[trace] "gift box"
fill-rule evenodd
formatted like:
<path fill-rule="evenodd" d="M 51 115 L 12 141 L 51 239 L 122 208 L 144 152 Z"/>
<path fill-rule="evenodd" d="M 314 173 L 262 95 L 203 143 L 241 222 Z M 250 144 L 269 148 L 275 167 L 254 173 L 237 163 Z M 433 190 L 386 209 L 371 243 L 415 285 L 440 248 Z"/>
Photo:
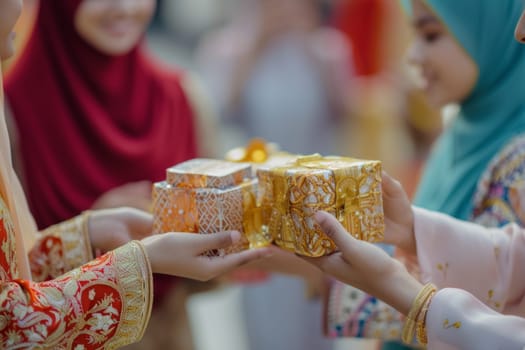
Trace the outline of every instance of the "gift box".
<path fill-rule="evenodd" d="M 261 224 L 257 217 L 256 199 L 257 185 L 257 179 L 253 177 L 251 166 L 247 164 L 208 159 L 195 159 L 177 165 L 168 169 L 166 181 L 155 183 L 153 191 L 154 233 L 175 232 L 185 232 L 209 234 L 229 230 L 235 230 L 242 233 L 242 240 L 232 248 L 218 253 L 220 254 L 234 252 L 249 248 L 255 244 L 250 244 L 250 240 L 255 233 L 259 231 Z"/>
<path fill-rule="evenodd" d="M 294 161 L 278 166 L 261 166 L 257 171 L 259 182 L 258 202 L 261 210 L 262 231 L 270 235 L 278 246 L 305 256 L 317 257 L 332 253 L 336 248 L 332 240 L 324 234 L 313 218 L 315 212 L 322 210 L 332 213 L 355 238 L 377 243 L 383 239 L 384 227 L 384 219 L 381 190 L 381 162 L 339 157 L 323 157 L 315 155 L 299 157 Z"/>

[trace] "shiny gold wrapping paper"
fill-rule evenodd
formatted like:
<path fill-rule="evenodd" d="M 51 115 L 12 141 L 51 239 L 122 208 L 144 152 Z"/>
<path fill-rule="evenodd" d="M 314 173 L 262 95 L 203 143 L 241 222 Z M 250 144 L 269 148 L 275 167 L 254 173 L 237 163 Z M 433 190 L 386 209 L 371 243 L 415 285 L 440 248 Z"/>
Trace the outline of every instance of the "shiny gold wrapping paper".
<path fill-rule="evenodd" d="M 320 229 L 313 217 L 316 211 L 323 210 L 334 214 L 348 231 L 356 238 L 376 243 L 383 239 L 384 225 L 381 190 L 381 162 L 339 157 L 324 157 L 314 155 L 299 157 L 296 161 L 275 167 L 262 165 L 257 172 L 259 183 L 258 201 L 261 213 L 262 231 L 268 233 L 279 246 L 302 255 L 316 257 L 328 254 L 335 250 L 335 245 Z"/>

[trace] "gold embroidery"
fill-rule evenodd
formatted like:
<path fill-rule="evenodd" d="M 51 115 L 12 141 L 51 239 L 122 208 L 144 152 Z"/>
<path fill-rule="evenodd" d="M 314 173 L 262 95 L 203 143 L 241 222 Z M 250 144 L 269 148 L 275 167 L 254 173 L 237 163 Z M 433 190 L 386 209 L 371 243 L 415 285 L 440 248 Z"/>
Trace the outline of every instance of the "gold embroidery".
<path fill-rule="evenodd" d="M 445 319 L 443 323 L 443 328 L 446 329 L 453 328 L 457 329 L 461 328 L 461 324 L 462 325 L 460 321 L 457 321 L 453 323 L 449 323 L 451 322 L 447 319 Z"/>
<path fill-rule="evenodd" d="M 41 281 L 57 277 L 93 259 L 93 253 L 91 247 L 89 235 L 85 227 L 88 219 L 88 214 L 84 214 L 48 228 L 41 232 L 41 237 L 30 253 L 31 272 L 34 280 Z"/>
<path fill-rule="evenodd" d="M 52 281 L 37 283 L 19 280 L 4 284 L 0 290 L 0 300 L 4 301 L 2 305 L 2 316 L 6 321 L 0 329 L 0 347 L 5 348 L 15 344 L 22 348 L 71 349 L 80 349 L 89 344 L 90 348 L 114 349 L 139 339 L 142 335 L 151 310 L 152 292 L 151 270 L 145 254 L 138 242 L 132 242 Z"/>
<path fill-rule="evenodd" d="M 4 281 L 19 277 L 18 276 L 18 267 L 16 261 L 16 243 L 14 229 L 9 211 L 2 197 L 0 195 L 0 247 L 3 257 L 6 260 L 0 263 L 0 280 Z"/>
<path fill-rule="evenodd" d="M 449 267 L 449 263 L 448 262 L 444 264 L 438 263 L 436 267 L 436 268 L 443 273 L 443 280 L 446 280 L 447 276 L 447 272 Z"/>
<path fill-rule="evenodd" d="M 486 304 L 488 305 L 492 305 L 497 309 L 499 309 L 501 307 L 501 303 L 497 301 L 493 300 L 494 294 L 494 290 L 490 289 L 487 294 L 488 296 L 487 301 L 486 299 Z"/>
<path fill-rule="evenodd" d="M 116 333 L 112 340 L 108 345 L 108 349 L 118 348 L 141 339 L 143 335 L 151 314 L 153 298 L 153 287 L 151 267 L 146 253 L 141 243 L 137 241 L 134 241 L 114 251 L 115 259 L 115 266 L 123 299 L 122 316 Z"/>
<path fill-rule="evenodd" d="M 495 246 L 494 249 L 494 255 L 496 259 L 499 259 L 500 252 L 500 248 L 499 246 Z"/>

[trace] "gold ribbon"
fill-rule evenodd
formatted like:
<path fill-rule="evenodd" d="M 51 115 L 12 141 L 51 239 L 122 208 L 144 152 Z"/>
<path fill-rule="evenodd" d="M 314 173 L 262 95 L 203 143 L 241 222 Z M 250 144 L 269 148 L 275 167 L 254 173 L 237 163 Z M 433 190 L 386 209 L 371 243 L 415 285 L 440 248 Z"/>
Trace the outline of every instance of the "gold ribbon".
<path fill-rule="evenodd" d="M 293 162 L 271 170 L 271 176 L 273 188 L 273 193 L 274 205 L 270 218 L 269 231 L 272 235 L 275 242 L 281 247 L 291 251 L 302 250 L 300 242 L 297 242 L 296 235 L 296 228 L 292 220 L 290 208 L 291 204 L 288 181 L 287 174 L 288 170 L 318 161 L 323 159 L 321 155 L 317 154 L 299 157 Z"/>
<path fill-rule="evenodd" d="M 284 166 L 272 170 L 272 175 L 271 173 L 273 189 L 274 205 L 270 219 L 269 227 L 269 231 L 272 235 L 275 242 L 283 248 L 293 251 L 295 250 L 294 237 L 294 227 L 290 217 L 290 207 L 289 190 L 286 175 L 287 170 L 294 166 Z"/>
<path fill-rule="evenodd" d="M 225 158 L 230 161 L 237 162 L 242 162 L 263 163 L 269 159 L 270 153 L 267 142 L 264 139 L 256 138 L 252 139 L 246 147 L 239 147 L 231 150 L 227 153 Z"/>
<path fill-rule="evenodd" d="M 268 236 L 268 233 L 263 230 L 262 208 L 257 205 L 255 191 L 253 183 L 247 183 L 241 186 L 242 191 L 243 205 L 243 231 L 245 236 L 249 242 L 250 248 L 258 248 L 270 245 L 272 242 L 272 238 Z"/>

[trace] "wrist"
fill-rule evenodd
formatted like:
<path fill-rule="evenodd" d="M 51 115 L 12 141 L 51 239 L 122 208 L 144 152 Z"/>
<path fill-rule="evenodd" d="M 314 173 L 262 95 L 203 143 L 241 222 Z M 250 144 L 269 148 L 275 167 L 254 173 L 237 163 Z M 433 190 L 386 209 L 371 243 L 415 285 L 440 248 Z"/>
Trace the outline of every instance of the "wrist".
<path fill-rule="evenodd" d="M 151 236 L 141 240 L 140 243 L 142 246 L 145 255 L 149 262 L 151 269 L 152 273 L 163 273 L 160 271 L 158 259 L 158 254 L 155 253 L 155 244 L 158 237 L 152 236 Z"/>
<path fill-rule="evenodd" d="M 403 314 L 407 315 L 416 296 L 422 288 L 422 284 L 409 273 L 401 262 L 394 260 L 393 263 L 394 264 L 393 271 L 387 276 L 389 277 L 383 279 L 383 283 L 381 284 L 379 289 L 381 292 L 377 294 L 378 298 L 383 300 L 390 305 Z"/>
<path fill-rule="evenodd" d="M 411 205 L 407 220 L 404 230 L 406 233 L 400 243 L 399 241 L 398 247 L 407 253 L 415 255 L 416 253 L 415 227 L 415 214 L 413 209 Z"/>

